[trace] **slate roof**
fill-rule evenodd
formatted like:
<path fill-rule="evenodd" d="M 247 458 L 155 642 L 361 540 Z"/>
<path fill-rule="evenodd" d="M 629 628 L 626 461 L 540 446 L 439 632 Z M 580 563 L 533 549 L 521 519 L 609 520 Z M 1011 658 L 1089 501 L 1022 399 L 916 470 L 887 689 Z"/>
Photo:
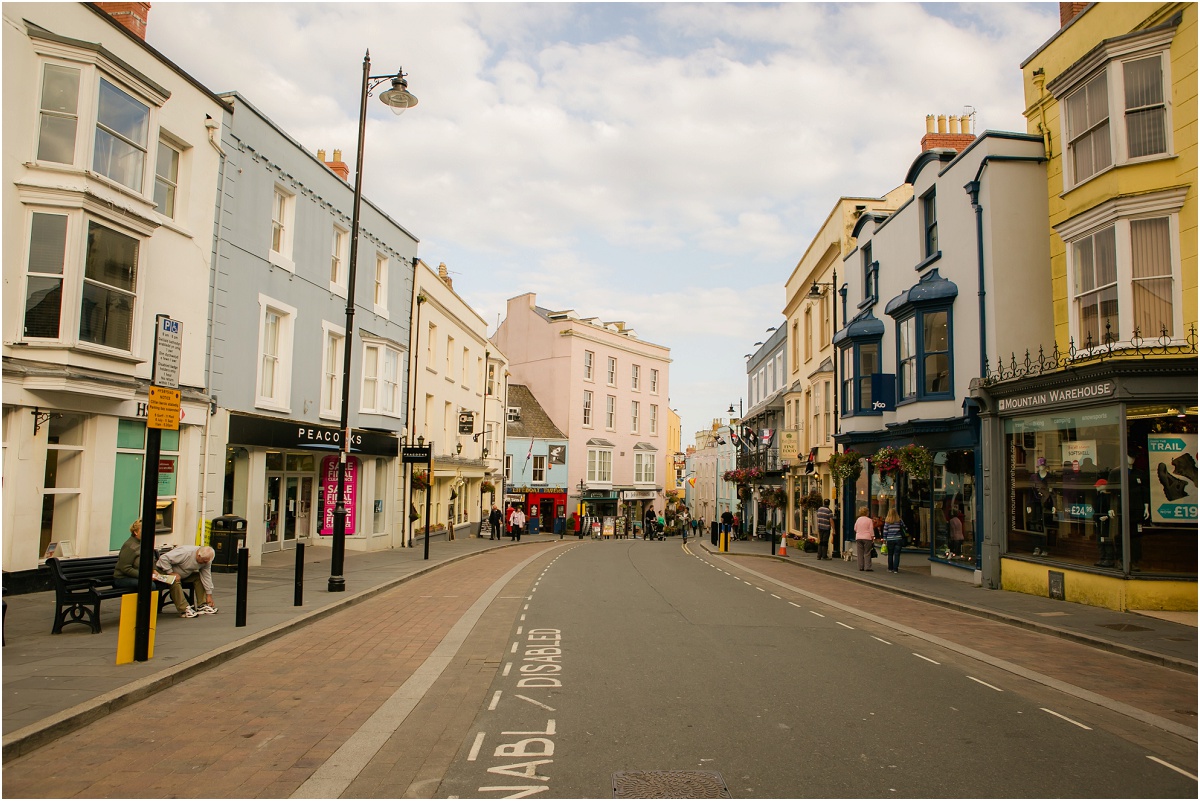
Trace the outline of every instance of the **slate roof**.
<path fill-rule="evenodd" d="M 520 408 L 520 420 L 506 422 L 507 438 L 528 438 L 558 440 L 566 440 L 567 438 L 548 416 L 527 386 L 510 383 L 508 387 L 508 408 Z"/>

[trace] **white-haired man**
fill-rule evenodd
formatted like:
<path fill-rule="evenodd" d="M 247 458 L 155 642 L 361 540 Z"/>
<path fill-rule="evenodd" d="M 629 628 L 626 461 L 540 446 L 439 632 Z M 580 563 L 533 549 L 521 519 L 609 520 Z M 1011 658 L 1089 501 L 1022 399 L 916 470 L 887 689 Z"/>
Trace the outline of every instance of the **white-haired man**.
<path fill-rule="evenodd" d="M 174 574 L 177 578 L 170 588 L 171 597 L 182 618 L 192 618 L 202 614 L 214 614 L 218 611 L 214 604 L 211 564 L 216 552 L 211 547 L 184 545 L 173 548 L 160 556 L 156 563 L 157 572 L 161 574 Z M 194 597 L 197 603 L 195 607 L 187 605 L 182 585 L 186 581 L 192 582 Z M 203 597 L 204 603 L 198 602 Z"/>

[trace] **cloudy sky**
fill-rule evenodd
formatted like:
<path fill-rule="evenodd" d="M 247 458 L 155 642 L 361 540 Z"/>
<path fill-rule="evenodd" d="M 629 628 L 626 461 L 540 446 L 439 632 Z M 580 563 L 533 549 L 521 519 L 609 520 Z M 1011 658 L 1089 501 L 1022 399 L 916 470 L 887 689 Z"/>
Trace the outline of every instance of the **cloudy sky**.
<path fill-rule="evenodd" d="M 683 416 L 683 445 L 746 393 L 745 356 L 782 317 L 784 283 L 839 196 L 878 196 L 899 185 L 918 152 L 926 115 L 975 113 L 975 130 L 1023 130 L 1020 62 L 1058 30 L 1058 3 L 659 3 L 157 3 L 152 5 L 147 41 L 215 92 L 237 90 L 309 150 L 340 148 L 353 162 L 363 53 L 369 48 L 376 76 L 404 69 L 419 105 L 398 119 L 373 100 L 368 125 L 364 194 L 421 239 L 419 255 L 432 266 L 445 261 L 459 292 L 494 328 L 509 297 L 535 291 L 540 305 L 629 323 L 643 339 L 672 348 L 671 405 Z"/>

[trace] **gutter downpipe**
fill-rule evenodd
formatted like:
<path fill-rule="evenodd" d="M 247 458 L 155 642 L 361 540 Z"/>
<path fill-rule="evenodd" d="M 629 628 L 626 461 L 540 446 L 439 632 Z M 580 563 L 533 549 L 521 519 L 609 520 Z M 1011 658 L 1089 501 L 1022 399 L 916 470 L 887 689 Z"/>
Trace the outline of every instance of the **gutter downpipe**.
<path fill-rule="evenodd" d="M 987 376 L 987 343 L 984 233 L 983 210 L 979 197 L 983 173 L 991 161 L 1003 162 L 1046 163 L 1047 157 L 988 155 L 983 157 L 973 180 L 964 185 L 976 216 L 978 303 L 980 336 L 979 357 L 979 376 L 981 380 Z M 983 541 L 980 545 L 979 579 L 981 586 L 991 589 L 1001 589 L 1000 568 L 1001 538 L 997 536 L 1002 526 L 987 526 L 983 510 L 992 508 L 993 504 L 985 502 L 976 505 L 976 532 L 983 532 Z M 985 436 L 985 428 L 994 428 L 998 423 L 989 406 L 980 410 L 980 458 L 975 460 L 975 486 L 981 488 L 986 498 L 991 495 L 990 469 L 985 470 L 985 461 L 991 457 L 987 444 L 992 439 L 998 440 L 998 432 L 992 431 L 992 436 Z M 1002 467 L 995 472 L 1002 474 Z"/>
<path fill-rule="evenodd" d="M 201 481 L 199 502 L 200 530 L 202 536 L 207 508 L 210 442 L 212 419 L 215 413 L 215 398 L 211 393 L 213 346 L 215 334 L 216 301 L 219 281 L 221 232 L 223 217 L 228 156 L 214 138 L 215 133 L 219 128 L 219 124 L 209 116 L 206 123 L 209 143 L 219 155 L 221 164 L 218 186 L 218 201 L 212 260 L 212 281 L 210 293 L 210 306 L 212 310 L 208 320 L 205 377 L 205 382 L 210 392 L 210 400 L 204 426 Z"/>

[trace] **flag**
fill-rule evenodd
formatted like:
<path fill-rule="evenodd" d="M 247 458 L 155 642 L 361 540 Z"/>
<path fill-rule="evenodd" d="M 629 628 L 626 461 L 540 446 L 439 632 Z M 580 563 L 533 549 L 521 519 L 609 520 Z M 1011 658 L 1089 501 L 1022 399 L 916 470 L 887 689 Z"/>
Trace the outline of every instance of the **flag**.
<path fill-rule="evenodd" d="M 526 465 L 527 467 L 532 455 L 533 447 L 534 443 L 532 437 L 531 439 L 529 449 L 527 454 Z"/>
<path fill-rule="evenodd" d="M 774 429 L 763 429 L 761 432 L 762 444 L 765 446 L 769 446 L 773 439 L 775 431 Z"/>
<path fill-rule="evenodd" d="M 696 477 L 692 477 L 688 479 L 688 483 L 690 487 L 694 488 L 695 487 Z"/>

